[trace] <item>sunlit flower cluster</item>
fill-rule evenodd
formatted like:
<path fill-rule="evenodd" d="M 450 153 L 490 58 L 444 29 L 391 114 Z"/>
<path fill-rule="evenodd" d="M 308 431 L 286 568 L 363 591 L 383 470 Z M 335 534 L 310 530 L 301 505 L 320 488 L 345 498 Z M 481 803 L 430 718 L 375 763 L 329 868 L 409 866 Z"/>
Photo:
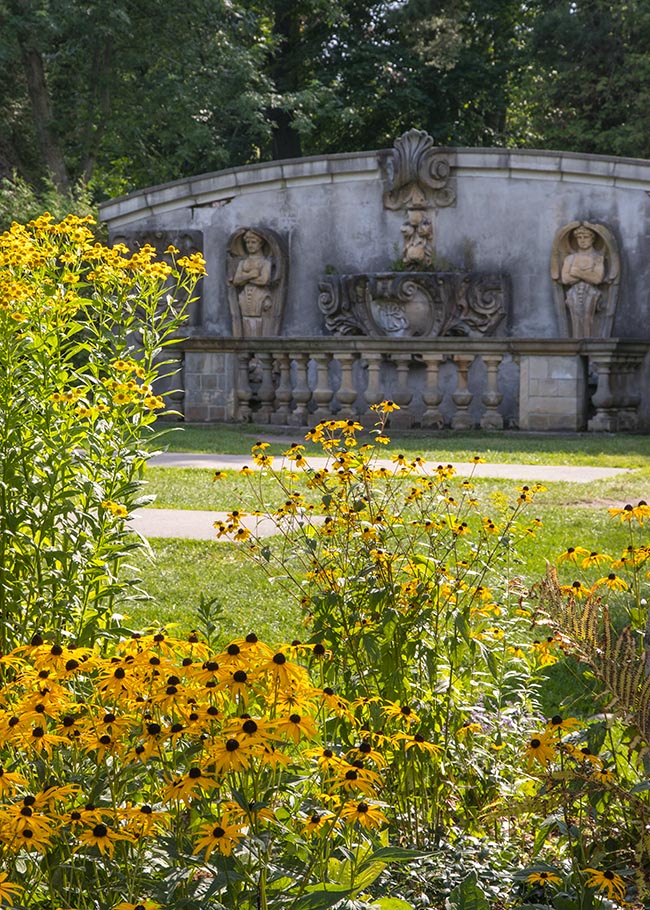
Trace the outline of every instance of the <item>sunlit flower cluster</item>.
<path fill-rule="evenodd" d="M 301 836 L 343 837 L 348 827 L 371 832 L 389 821 L 380 802 L 389 765 L 412 751 L 433 760 L 441 750 L 418 731 L 418 717 L 410 708 L 392 703 L 350 703 L 330 689 L 313 686 L 311 676 L 329 656 L 323 646 L 294 643 L 274 650 L 250 634 L 215 654 L 193 633 L 185 640 L 171 639 L 161 632 L 124 640 L 109 657 L 96 650 L 45 641 L 40 635 L 1 659 L 4 683 L 0 713 L 0 854 L 34 860 L 55 850 L 72 866 L 94 856 L 122 864 L 156 846 L 183 817 L 186 849 L 207 862 L 217 855 L 229 856 L 266 830 L 275 828 L 290 806 L 291 822 Z M 19 879 L 3 881 L 1 893 L 8 901 L 23 886 Z M 335 718 L 339 730 L 335 740 L 323 744 L 323 726 Z M 382 733 L 370 732 L 375 706 Z"/>

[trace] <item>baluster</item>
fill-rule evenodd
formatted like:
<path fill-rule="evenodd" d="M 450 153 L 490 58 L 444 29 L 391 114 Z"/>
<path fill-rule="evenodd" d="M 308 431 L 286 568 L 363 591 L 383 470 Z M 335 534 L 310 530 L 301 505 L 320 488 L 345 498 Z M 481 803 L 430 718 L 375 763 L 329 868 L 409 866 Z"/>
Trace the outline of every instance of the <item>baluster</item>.
<path fill-rule="evenodd" d="M 250 422 L 251 412 L 250 402 L 252 393 L 249 376 L 250 354 L 247 352 L 238 354 L 238 369 L 236 394 L 237 398 L 237 409 L 236 420 L 243 422 Z"/>
<path fill-rule="evenodd" d="M 275 391 L 273 381 L 273 366 L 274 358 L 272 353 L 266 352 L 257 354 L 257 358 L 260 363 L 262 374 L 262 378 L 260 387 L 258 391 L 258 398 L 260 402 L 260 407 L 256 413 L 255 418 L 261 423 L 270 423 L 274 408 Z"/>
<path fill-rule="evenodd" d="M 374 423 L 376 416 L 375 412 L 370 409 L 373 404 L 378 404 L 383 398 L 381 389 L 380 372 L 383 354 L 372 352 L 364 355 L 364 360 L 368 375 L 368 383 L 364 395 L 368 410 L 366 421 L 370 420 Z"/>
<path fill-rule="evenodd" d="M 422 356 L 426 366 L 425 385 L 422 395 L 423 401 L 426 407 L 422 418 L 422 428 L 442 429 L 444 425 L 444 419 L 439 409 L 443 396 L 439 386 L 439 371 L 440 365 L 445 359 L 445 355 L 427 353 Z"/>
<path fill-rule="evenodd" d="M 497 409 L 504 396 L 498 392 L 498 368 L 503 358 L 501 354 L 488 355 L 483 353 L 482 358 L 487 371 L 486 383 L 487 387 L 481 399 L 486 409 L 480 421 L 481 428 L 488 430 L 498 430 L 503 429 L 503 417 Z"/>
<path fill-rule="evenodd" d="M 290 412 L 289 406 L 292 398 L 291 379 L 290 373 L 291 369 L 290 357 L 288 353 L 281 353 L 276 360 L 276 369 L 279 374 L 278 384 L 275 390 L 276 408 L 270 419 L 273 424 L 284 425 L 288 425 Z"/>
<path fill-rule="evenodd" d="M 316 409 L 313 416 L 316 422 L 327 420 L 332 417 L 331 410 L 331 402 L 334 393 L 329 380 L 329 363 L 332 357 L 331 353 L 314 353 L 312 356 L 316 366 L 316 386 L 312 394 L 313 399 L 316 405 Z"/>
<path fill-rule="evenodd" d="M 341 372 L 341 379 L 339 388 L 336 395 L 340 408 L 337 416 L 342 419 L 350 419 L 355 417 L 354 404 L 357 398 L 357 391 L 353 383 L 353 372 L 354 354 L 345 352 L 333 355 L 340 366 Z"/>
<path fill-rule="evenodd" d="M 409 387 L 409 372 L 411 361 L 411 354 L 394 354 L 391 359 L 395 362 L 396 370 L 396 382 L 394 396 L 394 402 L 399 406 L 400 410 L 396 411 L 391 414 L 391 427 L 408 428 L 412 426 L 412 416 L 409 410 L 409 405 L 412 399 L 413 395 L 412 391 Z"/>
<path fill-rule="evenodd" d="M 602 358 L 594 358 L 593 365 L 597 373 L 597 388 L 592 398 L 592 403 L 596 410 L 595 414 L 588 422 L 589 431 L 606 432 L 614 432 L 616 428 L 616 402 L 611 383 L 611 360 L 607 355 Z"/>
<path fill-rule="evenodd" d="M 307 406 L 311 397 L 311 393 L 308 382 L 308 369 L 309 355 L 305 353 L 299 353 L 294 355 L 294 361 L 296 365 L 296 381 L 293 393 L 293 397 L 295 404 L 295 408 L 289 416 L 288 423 L 292 426 L 303 426 L 307 424 L 309 416 Z"/>
<path fill-rule="evenodd" d="M 453 359 L 457 366 L 457 388 L 451 397 L 458 409 L 452 419 L 451 425 L 453 429 L 458 429 L 463 430 L 472 428 L 473 425 L 468 410 L 472 400 L 473 396 L 468 387 L 468 372 L 474 357 L 473 355 L 454 355 Z"/>

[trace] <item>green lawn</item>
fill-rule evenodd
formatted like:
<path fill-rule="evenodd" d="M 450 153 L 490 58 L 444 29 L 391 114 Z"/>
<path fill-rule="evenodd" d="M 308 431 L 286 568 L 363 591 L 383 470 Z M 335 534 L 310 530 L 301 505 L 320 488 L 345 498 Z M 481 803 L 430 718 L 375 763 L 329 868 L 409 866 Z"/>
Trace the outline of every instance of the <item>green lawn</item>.
<path fill-rule="evenodd" d="M 650 498 L 650 441 L 647 436 L 537 435 L 442 432 L 434 434 L 401 434 L 388 449 L 380 449 L 383 456 L 402 451 L 410 457 L 419 454 L 432 462 L 464 461 L 479 452 L 488 462 L 633 467 L 632 473 L 586 484 L 555 481 L 528 508 L 528 515 L 543 520 L 535 538 L 525 538 L 513 569 L 527 586 L 533 584 L 568 546 L 580 545 L 617 556 L 629 542 L 630 528 L 608 514 L 607 505 Z M 142 553 L 132 559 L 134 570 L 151 599 L 132 603 L 128 610 L 130 626 L 142 628 L 152 624 L 187 631 L 195 625 L 200 598 L 215 599 L 222 609 L 218 627 L 223 641 L 253 630 L 268 641 L 279 642 L 301 636 L 299 592 L 286 590 L 282 579 L 270 580 L 237 546 L 224 541 L 151 540 L 152 559 Z M 223 511 L 281 505 L 296 483 L 315 504 L 318 496 L 284 474 L 276 478 L 256 474 L 250 478 L 232 470 L 216 483 L 211 469 L 150 467 L 145 470 L 146 493 L 156 496 L 153 507 Z M 170 450 L 246 455 L 257 439 L 275 440 L 268 452 L 279 455 L 291 441 L 300 441 L 302 433 L 278 434 L 268 427 L 188 426 L 167 434 L 163 445 Z M 573 700 L 589 706 L 589 686 L 579 666 L 567 661 L 548 669 L 542 695 L 547 714 L 570 710 Z M 480 501 L 483 512 L 489 515 L 496 493 L 503 493 L 514 503 L 521 481 L 476 480 L 474 494 Z M 562 580 L 569 584 L 577 578 L 591 582 L 598 576 L 571 565 L 562 568 Z M 318 451 L 308 446 L 308 455 Z"/>
<path fill-rule="evenodd" d="M 417 431 L 393 433 L 389 430 L 392 441 L 386 452 L 389 456 L 398 451 L 411 455 L 419 455 L 433 461 L 466 461 L 479 452 L 488 461 L 506 463 L 588 465 L 634 467 L 650 467 L 650 440 L 647 436 L 607 434 L 524 434 L 516 431 L 494 432 Z M 211 426 L 183 424 L 172 427 L 155 446 L 174 452 L 189 452 L 223 454 L 248 454 L 253 444 L 260 439 L 271 442 L 270 454 L 280 454 L 292 442 L 304 442 L 305 428 L 285 429 L 280 430 L 267 426 L 217 424 Z M 307 447 L 314 454 L 316 448 Z M 373 439 L 367 433 L 365 439 Z"/>

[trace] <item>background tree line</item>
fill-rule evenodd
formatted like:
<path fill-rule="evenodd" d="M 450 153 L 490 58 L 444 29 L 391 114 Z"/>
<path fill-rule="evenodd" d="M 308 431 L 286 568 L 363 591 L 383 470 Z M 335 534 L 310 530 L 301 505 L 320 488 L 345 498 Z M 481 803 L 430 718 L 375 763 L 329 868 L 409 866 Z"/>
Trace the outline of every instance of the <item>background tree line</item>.
<path fill-rule="evenodd" d="M 257 160 L 386 147 L 404 130 L 414 126 L 428 131 L 440 145 L 534 147 L 650 158 L 650 0 L 289 0 L 76 0 L 0 0 L 0 176 L 3 180 L 0 220 L 20 207 L 65 199 L 87 204 L 142 187 Z"/>

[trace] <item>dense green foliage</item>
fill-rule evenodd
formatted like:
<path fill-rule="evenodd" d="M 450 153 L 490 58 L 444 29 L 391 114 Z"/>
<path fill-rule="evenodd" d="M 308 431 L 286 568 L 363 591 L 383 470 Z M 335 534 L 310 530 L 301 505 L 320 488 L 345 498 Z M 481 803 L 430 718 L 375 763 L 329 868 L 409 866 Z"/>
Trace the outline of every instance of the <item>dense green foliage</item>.
<path fill-rule="evenodd" d="M 609 0 L 406 0 L 397 4 L 379 0 L 236 0 L 151 1 L 146 7 L 131 0 L 119 0 L 111 5 L 75 0 L 0 0 L 0 178 L 4 178 L 4 200 L 0 192 L 0 217 L 23 214 L 25 193 L 11 186 L 19 177 L 39 193 L 46 192 L 48 179 L 60 194 L 91 192 L 96 201 L 141 187 L 256 160 L 384 147 L 409 126 L 426 129 L 442 144 L 542 147 L 633 156 L 650 156 L 644 88 L 649 68 L 650 0 L 620 3 Z"/>

